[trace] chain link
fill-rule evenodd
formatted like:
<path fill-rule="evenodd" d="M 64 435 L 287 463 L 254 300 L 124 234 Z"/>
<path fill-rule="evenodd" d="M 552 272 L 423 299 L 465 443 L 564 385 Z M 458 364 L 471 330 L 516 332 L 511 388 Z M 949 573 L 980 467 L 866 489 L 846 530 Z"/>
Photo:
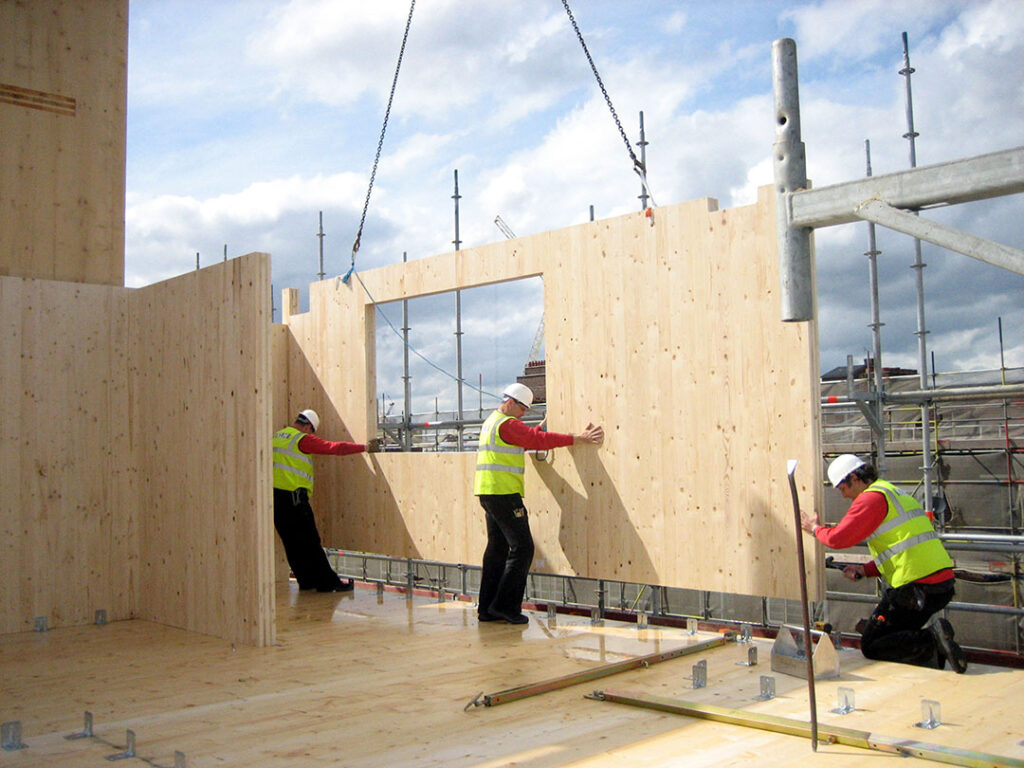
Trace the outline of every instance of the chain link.
<path fill-rule="evenodd" d="M 383 143 L 396 88 L 402 61 L 408 38 L 416 0 L 412 0 L 402 41 L 392 84 L 380 135 L 377 145 L 368 188 L 358 229 L 352 249 L 352 263 L 354 268 L 355 255 L 359 248 L 373 186 L 382 150 Z"/>

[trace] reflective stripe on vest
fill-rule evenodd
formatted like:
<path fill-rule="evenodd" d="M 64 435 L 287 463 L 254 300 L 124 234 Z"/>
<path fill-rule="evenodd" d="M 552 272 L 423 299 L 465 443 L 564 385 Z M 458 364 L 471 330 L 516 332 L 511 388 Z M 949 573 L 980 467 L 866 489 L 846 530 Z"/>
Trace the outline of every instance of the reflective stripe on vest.
<path fill-rule="evenodd" d="M 314 480 L 313 458 L 298 448 L 298 443 L 306 434 L 293 427 L 286 427 L 274 434 L 273 443 L 274 488 L 290 491 L 305 488 L 312 494 Z"/>
<path fill-rule="evenodd" d="M 913 496 L 901 492 L 891 483 L 878 479 L 864 491 L 881 492 L 887 500 L 887 513 L 882 523 L 867 540 L 868 547 L 880 572 L 890 586 L 896 588 L 929 575 L 945 568 L 951 568 L 953 564 L 932 525 L 930 519 Z"/>
<path fill-rule="evenodd" d="M 512 417 L 495 410 L 482 425 L 478 445 L 476 470 L 474 478 L 474 495 L 499 495 L 516 493 L 523 495 L 525 488 L 525 452 L 522 447 L 512 445 L 501 439 L 499 432 L 500 425 Z"/>

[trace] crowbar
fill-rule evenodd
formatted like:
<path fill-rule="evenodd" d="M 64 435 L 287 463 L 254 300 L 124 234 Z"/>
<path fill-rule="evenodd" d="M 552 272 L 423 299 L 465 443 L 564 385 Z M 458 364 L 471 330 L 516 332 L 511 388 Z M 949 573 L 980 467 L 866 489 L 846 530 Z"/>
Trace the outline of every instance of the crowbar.
<path fill-rule="evenodd" d="M 787 463 L 787 470 L 796 526 L 796 536 L 799 579 L 800 583 L 804 650 L 806 660 L 809 697 L 812 751 L 817 751 L 818 734 L 813 662 L 809 616 L 806 576 L 800 511 L 798 494 L 795 479 L 795 472 L 799 461 L 791 458 Z"/>

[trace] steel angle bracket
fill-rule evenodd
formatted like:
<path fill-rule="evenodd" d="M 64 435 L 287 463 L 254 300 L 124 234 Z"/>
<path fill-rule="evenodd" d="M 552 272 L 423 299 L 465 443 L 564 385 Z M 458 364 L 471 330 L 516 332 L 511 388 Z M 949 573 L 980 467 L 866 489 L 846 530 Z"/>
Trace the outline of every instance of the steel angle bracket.
<path fill-rule="evenodd" d="M 479 707 L 490 707 L 572 686 L 640 667 L 647 667 L 654 664 L 707 650 L 725 644 L 726 638 L 719 636 L 667 651 L 647 655 L 587 669 L 560 677 L 516 687 L 490 694 L 479 693 L 465 705 L 464 711 Z"/>
<path fill-rule="evenodd" d="M 945 764 L 979 768 L 986 766 L 997 768 L 1024 768 L 1024 760 L 1017 758 L 921 742 L 910 739 L 891 737 L 875 733 L 825 724 L 818 724 L 818 736 L 821 741 L 928 760 Z M 628 705 L 722 723 L 741 726 L 811 739 L 811 723 L 802 720 L 717 706 L 710 704 L 684 701 L 636 694 L 607 691 L 595 691 L 584 698 Z"/>

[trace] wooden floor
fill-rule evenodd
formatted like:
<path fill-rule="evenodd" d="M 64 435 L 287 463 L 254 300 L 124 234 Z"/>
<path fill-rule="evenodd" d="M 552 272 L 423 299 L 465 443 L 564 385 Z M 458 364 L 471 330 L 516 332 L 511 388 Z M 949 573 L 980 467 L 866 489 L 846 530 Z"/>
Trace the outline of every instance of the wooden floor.
<path fill-rule="evenodd" d="M 471 604 L 416 597 L 364 588 L 343 595 L 298 593 L 293 583 L 279 588 L 277 646 L 263 649 L 233 647 L 224 641 L 139 621 L 0 636 L 0 722 L 19 721 L 25 749 L 0 752 L 0 766 L 110 766 L 105 757 L 125 751 L 127 729 L 135 733 L 137 758 L 156 766 L 175 766 L 175 750 L 184 754 L 188 768 L 307 766 L 610 766 L 870 766 L 939 764 L 850 747 L 822 744 L 815 754 L 805 739 L 583 698 L 594 689 L 638 693 L 807 719 L 807 691 L 803 680 L 776 674 L 777 699 L 759 701 L 760 675 L 769 673 L 770 640 L 756 640 L 761 664 L 746 668 L 747 647 L 736 643 L 501 706 L 463 708 L 475 697 L 641 655 L 669 650 L 715 636 L 672 629 L 645 629 L 610 621 L 594 627 L 586 617 L 532 615 L 528 627 L 477 623 Z M 865 661 L 856 650 L 841 651 L 842 680 L 818 682 L 819 721 L 891 736 L 1024 759 L 1024 671 L 974 665 L 966 675 Z M 934 730 L 920 730 L 921 698 L 940 701 L 942 725 Z M 839 685 L 854 688 L 857 711 L 844 716 L 833 714 Z M 708 660 L 708 687 L 694 691 L 687 677 L 698 659 Z M 85 710 L 94 716 L 94 737 L 68 741 L 64 736 L 83 730 Z"/>

